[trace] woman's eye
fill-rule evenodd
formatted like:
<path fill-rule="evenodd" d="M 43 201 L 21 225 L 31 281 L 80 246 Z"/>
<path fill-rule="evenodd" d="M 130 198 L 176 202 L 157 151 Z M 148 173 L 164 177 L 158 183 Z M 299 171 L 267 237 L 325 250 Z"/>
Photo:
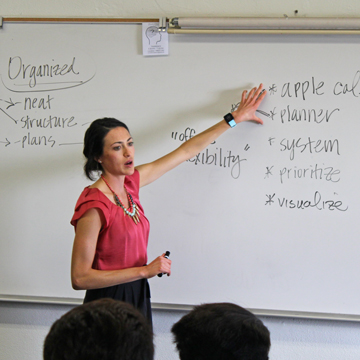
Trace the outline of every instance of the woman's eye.
<path fill-rule="evenodd" d="M 129 146 L 133 146 L 134 144 L 134 142 L 129 142 L 128 144 Z"/>

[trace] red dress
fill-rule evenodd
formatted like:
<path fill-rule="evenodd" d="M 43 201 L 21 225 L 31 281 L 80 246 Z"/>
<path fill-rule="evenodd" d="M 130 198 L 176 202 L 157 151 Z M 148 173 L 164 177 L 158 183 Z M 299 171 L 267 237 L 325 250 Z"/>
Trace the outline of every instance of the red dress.
<path fill-rule="evenodd" d="M 138 267 L 146 265 L 147 261 L 147 248 L 149 233 L 149 222 L 145 215 L 139 200 L 139 188 L 140 178 L 139 173 L 136 169 L 133 175 L 125 177 L 125 185 L 128 191 L 132 196 L 139 210 L 140 216 L 140 222 L 136 225 L 130 216 L 125 214 L 122 208 L 111 202 L 99 189 L 86 187 L 81 194 L 76 204 L 74 214 L 71 220 L 71 224 L 76 228 L 77 221 L 91 208 L 96 208 L 101 211 L 105 219 L 105 223 L 99 234 L 92 268 L 99 270 L 118 270 L 133 267 Z M 112 286 L 107 288 L 87 290 L 84 302 L 87 302 L 101 298 L 108 297 L 132 303 L 134 305 L 144 312 L 149 312 L 151 309 L 143 309 L 144 305 L 144 301 L 150 303 L 150 293 L 147 281 L 139 280 L 134 282 Z M 148 313 L 144 314 L 149 317 Z"/>

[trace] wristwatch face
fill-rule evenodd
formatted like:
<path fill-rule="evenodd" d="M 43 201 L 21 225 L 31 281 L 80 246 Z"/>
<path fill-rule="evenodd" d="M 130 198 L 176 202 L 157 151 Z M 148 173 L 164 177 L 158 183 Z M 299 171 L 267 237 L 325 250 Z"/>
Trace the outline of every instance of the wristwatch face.
<path fill-rule="evenodd" d="M 232 127 L 235 127 L 236 125 L 236 123 L 234 119 L 233 119 L 227 123 Z"/>
<path fill-rule="evenodd" d="M 236 126 L 236 122 L 235 122 L 233 117 L 231 113 L 229 113 L 224 116 L 225 121 L 229 124 L 229 126 L 233 127 Z"/>

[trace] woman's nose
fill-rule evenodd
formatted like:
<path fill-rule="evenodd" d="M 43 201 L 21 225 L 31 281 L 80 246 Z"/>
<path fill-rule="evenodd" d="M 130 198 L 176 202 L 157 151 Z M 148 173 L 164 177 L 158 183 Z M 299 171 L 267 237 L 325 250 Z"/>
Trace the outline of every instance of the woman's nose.
<path fill-rule="evenodd" d="M 123 153 L 124 157 L 129 157 L 130 156 L 130 152 L 128 148 L 126 147 L 124 147 L 124 149 Z"/>

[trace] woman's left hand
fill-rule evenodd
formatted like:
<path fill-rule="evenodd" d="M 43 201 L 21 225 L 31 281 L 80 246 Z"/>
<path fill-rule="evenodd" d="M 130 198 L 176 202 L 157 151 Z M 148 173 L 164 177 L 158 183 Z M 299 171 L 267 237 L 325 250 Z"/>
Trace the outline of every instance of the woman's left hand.
<path fill-rule="evenodd" d="M 232 114 L 236 123 L 240 123 L 240 122 L 252 120 L 260 124 L 263 124 L 263 121 L 255 114 L 258 107 L 266 94 L 266 90 L 262 88 L 264 87 L 262 83 L 258 88 L 254 87 L 249 93 L 245 89 L 242 94 L 242 98 L 240 104 L 236 110 Z"/>
<path fill-rule="evenodd" d="M 220 122 L 193 137 L 192 137 L 175 150 L 168 154 L 150 163 L 142 165 L 136 167 L 140 174 L 140 187 L 147 185 L 154 181 L 164 174 L 185 161 L 194 157 L 214 141 L 222 134 L 231 128 L 230 127 L 223 118 Z M 246 90 L 242 93 L 242 98 L 239 106 L 232 114 L 236 123 L 252 120 L 260 124 L 264 124 L 260 118 L 256 116 L 256 111 L 266 94 L 262 84 L 257 88 L 252 88 L 248 94 Z"/>

